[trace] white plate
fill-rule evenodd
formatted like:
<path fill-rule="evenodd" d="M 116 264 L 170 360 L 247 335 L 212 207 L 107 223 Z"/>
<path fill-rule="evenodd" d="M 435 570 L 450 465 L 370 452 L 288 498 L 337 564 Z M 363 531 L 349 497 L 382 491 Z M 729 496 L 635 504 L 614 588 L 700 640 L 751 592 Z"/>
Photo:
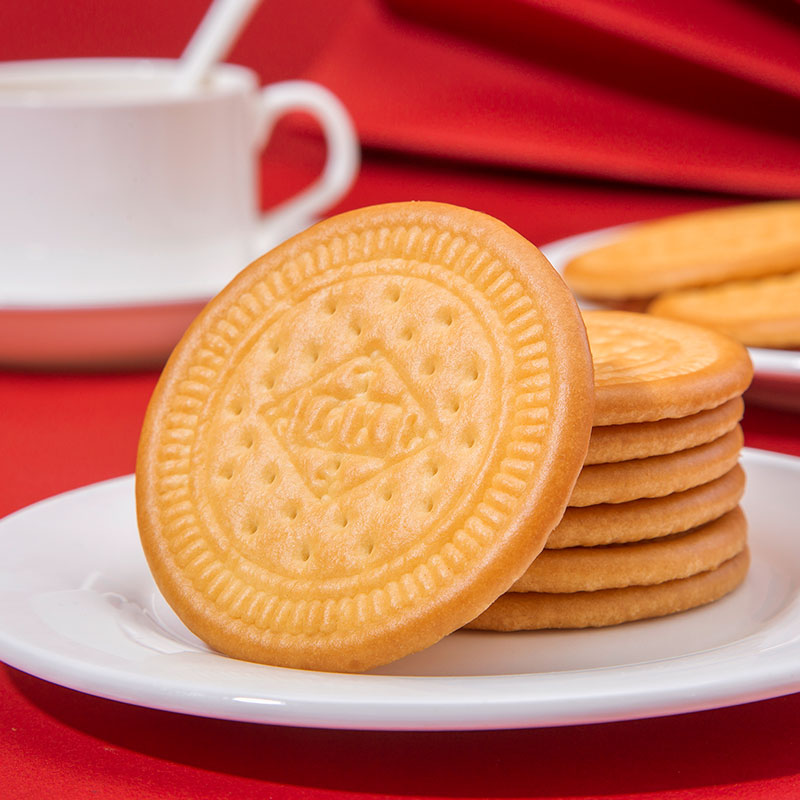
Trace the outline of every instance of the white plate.
<path fill-rule="evenodd" d="M 761 348 L 749 348 L 755 372 L 753 384 L 748 394 L 748 399 L 764 404 L 800 412 L 800 352 L 796 351 Z M 633 227 L 629 225 L 622 225 L 581 234 L 556 241 L 542 246 L 541 250 L 557 270 L 561 273 L 569 260 L 586 251 L 612 242 L 624 231 Z M 583 300 L 578 303 L 583 308 L 594 308 L 599 307 Z"/>
<path fill-rule="evenodd" d="M 314 727 L 418 730 L 535 727 L 637 718 L 708 709 L 800 691 L 800 548 L 795 497 L 800 481 L 800 459 L 747 449 L 742 456 L 749 480 L 744 506 L 751 523 L 752 568 L 743 586 L 716 603 L 671 617 L 598 630 L 518 633 L 457 632 L 425 651 L 365 675 L 345 675 L 276 668 L 233 660 L 210 651 L 181 624 L 158 593 L 139 547 L 131 476 L 59 495 L 0 520 L 0 545 L 5 553 L 0 568 L 0 658 L 12 666 L 58 684 L 103 697 L 176 712 L 245 721 Z"/>

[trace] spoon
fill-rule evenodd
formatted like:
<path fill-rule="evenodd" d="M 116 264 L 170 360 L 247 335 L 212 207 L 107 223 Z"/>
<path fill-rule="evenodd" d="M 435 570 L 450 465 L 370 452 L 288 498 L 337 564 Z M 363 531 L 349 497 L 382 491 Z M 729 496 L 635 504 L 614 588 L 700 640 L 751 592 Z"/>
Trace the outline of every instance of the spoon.
<path fill-rule="evenodd" d="M 201 22 L 180 57 L 178 69 L 173 85 L 175 92 L 186 93 L 198 87 L 207 76 L 211 68 L 226 56 L 239 34 L 258 4 L 260 0 L 213 0 Z"/>

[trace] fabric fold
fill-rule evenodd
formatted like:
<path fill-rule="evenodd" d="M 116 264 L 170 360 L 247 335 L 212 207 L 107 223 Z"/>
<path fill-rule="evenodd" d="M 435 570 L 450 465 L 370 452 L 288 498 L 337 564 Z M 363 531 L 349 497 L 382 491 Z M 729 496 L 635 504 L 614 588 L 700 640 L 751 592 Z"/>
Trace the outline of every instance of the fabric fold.
<path fill-rule="evenodd" d="M 423 5 L 412 0 L 392 0 L 390 7 L 375 0 L 358 0 L 350 6 L 350 18 L 329 41 L 307 74 L 328 86 L 349 106 L 365 147 L 520 169 L 756 196 L 793 196 L 800 193 L 800 143 L 794 129 L 800 102 L 779 90 L 775 80 L 768 88 L 698 64 L 696 54 L 711 22 L 688 17 L 683 28 L 676 27 L 677 10 L 671 11 L 670 41 L 683 41 L 693 60 L 666 54 L 663 42 L 645 57 L 648 33 L 659 22 L 652 9 L 666 4 L 645 4 L 638 27 L 624 28 L 633 51 L 603 60 L 610 47 L 608 33 L 587 34 L 588 21 L 565 19 L 566 9 L 582 4 L 503 0 L 486 11 L 485 42 L 475 31 L 480 22 L 476 4 L 463 4 L 462 30 L 444 30 L 436 20 L 412 21 L 408 14 Z M 535 33 L 521 26 L 497 45 L 498 20 L 487 16 L 496 9 L 524 7 L 531 14 L 540 14 L 533 6 L 559 7 L 558 26 Z M 793 63 L 782 55 L 797 32 L 764 25 L 766 33 L 742 57 L 793 75 Z M 619 26 L 639 10 L 608 1 L 589 4 L 593 10 L 615 8 Z M 742 45 L 721 36 L 714 52 L 727 53 Z M 782 48 L 771 61 L 764 52 L 769 33 Z M 431 7 L 458 12 L 450 0 L 438 0 Z M 532 45 L 526 54 L 520 46 L 530 34 Z M 535 44 L 550 36 L 550 44 L 537 50 Z M 581 60 L 569 58 L 577 49 L 583 52 Z M 734 5 L 715 0 L 716 7 Z M 687 83 L 687 75 L 701 76 Z"/>

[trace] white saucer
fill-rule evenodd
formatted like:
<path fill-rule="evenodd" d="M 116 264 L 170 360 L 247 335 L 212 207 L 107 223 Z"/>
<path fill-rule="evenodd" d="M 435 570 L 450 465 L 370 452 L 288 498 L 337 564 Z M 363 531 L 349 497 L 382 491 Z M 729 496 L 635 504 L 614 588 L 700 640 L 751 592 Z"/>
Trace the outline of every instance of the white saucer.
<path fill-rule="evenodd" d="M 762 404 L 800 412 L 800 351 L 759 348 L 748 348 L 753 363 L 755 374 L 754 381 L 748 393 L 748 399 L 757 401 Z M 585 251 L 613 242 L 621 233 L 633 226 L 622 225 L 576 235 L 543 245 L 540 249 L 557 270 L 561 273 L 568 261 Z M 598 307 L 589 302 L 581 300 L 578 304 L 583 308 L 594 308 Z"/>
<path fill-rule="evenodd" d="M 209 299 L 220 291 L 246 263 L 232 268 L 221 265 L 217 274 L 182 276 L 169 275 L 154 276 L 147 270 L 135 275 L 130 270 L 119 283 L 111 285 L 75 285 L 58 292 L 51 286 L 40 291 L 22 279 L 16 283 L 9 275 L 0 293 L 0 368 L 81 369 L 160 367 L 193 319 Z M 275 233 L 252 258 L 258 256 L 318 220 Z"/>
<path fill-rule="evenodd" d="M 365 675 L 345 675 L 276 668 L 233 660 L 212 652 L 183 626 L 157 592 L 139 546 L 135 518 L 132 476 L 73 491 L 42 502 L 0 521 L 0 660 L 52 682 L 103 697 L 176 712 L 235 720 L 313 727 L 423 730 L 534 727 L 638 718 L 708 709 L 800 691 L 800 552 L 795 495 L 800 484 L 800 459 L 747 449 L 742 460 L 749 479 L 744 505 L 751 527 L 752 568 L 744 584 L 719 602 L 674 616 L 598 630 L 519 633 L 457 632 L 429 649 Z"/>

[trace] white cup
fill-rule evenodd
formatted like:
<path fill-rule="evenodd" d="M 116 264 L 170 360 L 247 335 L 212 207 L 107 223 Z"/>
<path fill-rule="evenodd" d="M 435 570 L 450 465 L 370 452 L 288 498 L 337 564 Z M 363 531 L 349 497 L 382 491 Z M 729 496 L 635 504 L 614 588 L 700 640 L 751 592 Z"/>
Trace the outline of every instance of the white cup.
<path fill-rule="evenodd" d="M 217 290 L 256 256 L 310 224 L 346 194 L 359 168 L 359 147 L 351 120 L 339 100 L 322 86 L 304 81 L 288 81 L 259 88 L 256 74 L 240 66 L 219 64 L 203 87 L 182 95 L 172 88 L 177 61 L 129 59 L 78 59 L 2 63 L 0 72 L 0 308 L 87 306 L 156 302 L 199 297 Z M 327 142 L 327 160 L 319 178 L 308 188 L 262 215 L 259 209 L 259 157 L 278 117 L 290 111 L 307 111 L 318 119 Z"/>

